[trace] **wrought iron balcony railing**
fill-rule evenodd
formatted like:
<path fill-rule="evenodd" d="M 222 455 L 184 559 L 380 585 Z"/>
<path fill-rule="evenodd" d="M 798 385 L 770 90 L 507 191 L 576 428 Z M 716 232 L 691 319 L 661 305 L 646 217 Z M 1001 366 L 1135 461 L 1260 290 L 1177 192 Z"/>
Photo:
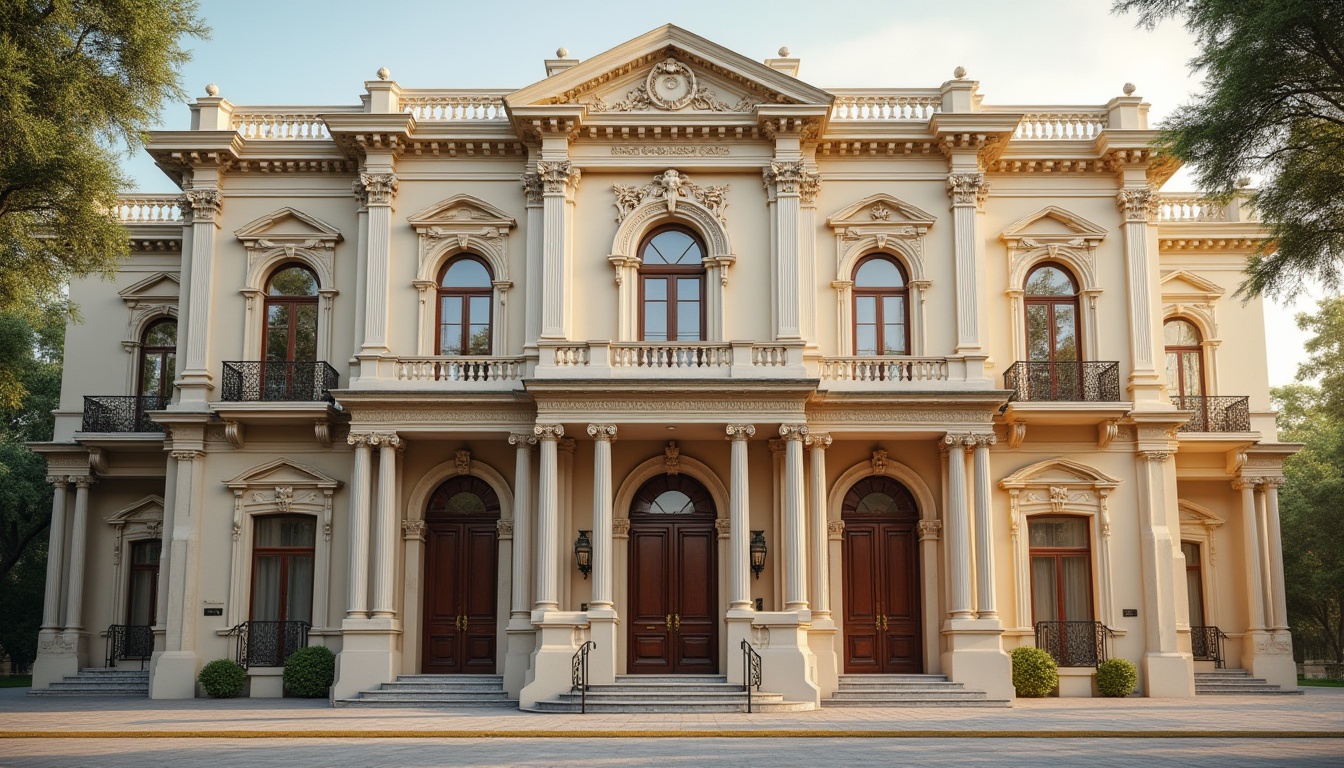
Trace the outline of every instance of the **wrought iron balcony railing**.
<path fill-rule="evenodd" d="M 283 666 L 287 658 L 297 650 L 306 646 L 311 625 L 305 621 L 247 621 L 233 627 L 228 634 L 237 637 L 236 661 L 244 667 L 264 667 Z"/>
<path fill-rule="evenodd" d="M 1113 631 L 1101 622 L 1093 621 L 1040 621 L 1035 624 L 1035 645 L 1049 653 L 1060 667 L 1096 667 L 1107 659 L 1107 642 Z"/>
<path fill-rule="evenodd" d="M 1250 428 L 1249 397 L 1225 396 L 1202 396 L 1185 395 L 1172 397 L 1172 403 L 1180 410 L 1192 411 L 1194 414 L 1191 419 L 1179 428 L 1178 432 L 1206 433 L 1249 432 Z"/>
<path fill-rule="evenodd" d="M 1005 388 L 1012 390 L 1011 400 L 1022 402 L 1044 401 L 1049 402 L 1119 402 L 1121 398 L 1119 363 L 1111 361 L 1017 361 L 1004 372 Z"/>
<path fill-rule="evenodd" d="M 106 663 L 106 667 L 115 667 L 118 660 L 138 660 L 143 671 L 145 662 L 152 656 L 154 649 L 154 640 L 152 627 L 139 625 L 110 625 L 104 634 Z"/>
<path fill-rule="evenodd" d="M 1226 635 L 1216 626 L 1202 626 L 1196 625 L 1191 627 L 1192 654 L 1195 661 L 1215 661 L 1215 668 L 1220 669 L 1225 668 L 1224 642 Z"/>
<path fill-rule="evenodd" d="M 234 361 L 223 363 L 221 395 L 225 402 L 313 402 L 331 400 L 329 390 L 337 388 L 339 376 L 335 368 L 323 361 Z"/>
<path fill-rule="evenodd" d="M 166 398 L 158 395 L 140 395 L 136 396 L 85 396 L 81 432 L 116 433 L 163 432 L 163 426 L 152 421 L 147 412 L 161 410 L 167 405 Z"/>

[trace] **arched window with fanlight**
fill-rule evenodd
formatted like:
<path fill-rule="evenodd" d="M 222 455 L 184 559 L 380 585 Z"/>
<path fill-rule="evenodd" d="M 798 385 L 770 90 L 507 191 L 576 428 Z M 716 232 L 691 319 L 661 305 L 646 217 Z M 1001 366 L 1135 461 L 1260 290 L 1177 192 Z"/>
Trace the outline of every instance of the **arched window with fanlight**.
<path fill-rule="evenodd" d="M 705 339 L 705 281 L 706 271 L 703 260 L 707 251 L 700 237 L 688 229 L 678 226 L 666 226 L 653 230 L 642 242 L 639 251 L 641 265 L 639 269 L 641 315 L 640 326 L 641 338 L 646 341 L 680 342 L 701 341 Z"/>
<path fill-rule="evenodd" d="M 1203 369 L 1203 351 L 1201 335 L 1195 325 L 1188 320 L 1180 318 L 1173 318 L 1166 321 L 1163 328 L 1168 386 L 1182 403 L 1188 398 L 1199 398 L 1206 394 Z"/>
<path fill-rule="evenodd" d="M 1034 399 L 1063 400 L 1080 400 L 1083 394 L 1082 350 L 1079 315 L 1079 288 L 1073 275 L 1062 265 L 1048 262 L 1037 266 L 1028 274 L 1024 291 L 1027 360 L 1030 390 Z"/>
<path fill-rule="evenodd" d="M 863 259 L 856 268 L 853 281 L 854 345 L 855 354 L 861 356 L 894 355 L 907 355 L 910 351 L 908 281 L 904 270 L 896 259 L 886 254 L 874 254 Z"/>
<path fill-rule="evenodd" d="M 315 274 L 305 266 L 290 264 L 282 267 L 273 274 L 267 284 L 265 306 L 264 358 L 268 362 L 307 362 L 317 360 L 318 292 L 318 280 Z"/>
<path fill-rule="evenodd" d="M 164 318 L 154 322 L 147 328 L 142 336 L 139 352 L 138 383 L 141 411 L 162 409 L 170 399 L 174 374 L 177 337 L 177 321 L 171 318 Z"/>
<path fill-rule="evenodd" d="M 490 270 L 483 260 L 473 255 L 464 255 L 452 259 L 444 266 L 438 280 L 438 295 L 436 353 L 440 355 L 491 355 L 493 279 Z"/>

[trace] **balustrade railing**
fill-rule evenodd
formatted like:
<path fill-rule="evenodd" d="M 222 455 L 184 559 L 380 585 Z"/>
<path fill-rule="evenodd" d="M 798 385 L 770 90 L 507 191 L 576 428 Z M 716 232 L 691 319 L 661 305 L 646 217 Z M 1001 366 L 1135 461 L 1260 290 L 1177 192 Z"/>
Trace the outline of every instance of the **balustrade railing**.
<path fill-rule="evenodd" d="M 171 223 L 179 224 L 184 221 L 179 205 L 179 197 L 174 195 L 119 195 L 113 211 L 116 221 L 127 224 Z"/>
<path fill-rule="evenodd" d="M 1158 210 L 1157 221 L 1162 222 L 1207 222 L 1227 220 L 1227 209 L 1225 204 L 1197 194 L 1166 193 L 1158 195 Z"/>
<path fill-rule="evenodd" d="M 667 343 L 623 343 L 611 345 L 611 366 L 617 367 L 662 368 L 698 368 L 728 366 L 732 365 L 732 348 L 727 344 Z"/>
<path fill-rule="evenodd" d="M 853 356 L 823 358 L 820 365 L 821 380 L 837 381 L 882 382 L 948 381 L 949 377 L 948 364 L 945 358 L 931 357 L 927 358 L 900 356 Z"/>
<path fill-rule="evenodd" d="M 1102 622 L 1094 621 L 1041 621 L 1035 623 L 1035 646 L 1048 652 L 1060 667 L 1095 667 L 1107 660 L 1108 640 L 1115 633 Z"/>
<path fill-rule="evenodd" d="M 1012 390 L 1011 400 L 1022 402 L 1044 401 L 1065 402 L 1119 402 L 1121 398 L 1119 363 L 1110 361 L 1017 361 L 1004 372 L 1005 389 Z"/>
<path fill-rule="evenodd" d="M 231 361 L 223 363 L 221 386 L 221 399 L 227 402 L 312 402 L 332 399 L 328 391 L 337 388 L 339 376 L 335 368 L 323 361 Z"/>
<path fill-rule="evenodd" d="M 586 713 L 586 695 L 589 689 L 588 674 L 588 657 L 589 651 L 597 647 L 594 641 L 589 640 L 584 642 L 572 657 L 572 691 L 579 691 L 580 697 L 581 713 Z"/>
<path fill-rule="evenodd" d="M 406 357 L 397 359 L 395 368 L 396 378 L 400 380 L 417 381 L 491 382 L 517 381 L 521 378 L 525 369 L 525 358 L 514 357 L 441 356 L 437 357 Z"/>
<path fill-rule="evenodd" d="M 154 638 L 151 626 L 113 624 L 104 631 L 106 667 L 116 667 L 116 662 L 120 660 L 130 661 L 134 660 L 139 661 L 142 671 L 147 660 L 151 658 L 154 650 Z"/>
<path fill-rule="evenodd" d="M 275 621 L 253 620 L 236 625 L 226 634 L 237 638 L 236 661 L 245 668 L 283 666 L 286 659 L 297 650 L 306 646 L 311 625 L 305 621 Z"/>
<path fill-rule="evenodd" d="M 1216 626 L 1197 626 L 1191 626 L 1191 634 L 1192 654 L 1195 661 L 1213 661 L 1217 670 L 1225 667 L 1224 643 L 1227 636 Z"/>
<path fill-rule="evenodd" d="M 1024 115 L 1014 134 L 1014 140 L 1094 140 L 1108 125 L 1108 114 L 1104 108 L 1064 107 L 1045 110 L 996 105 L 987 111 L 1023 111 Z"/>
<path fill-rule="evenodd" d="M 163 432 L 163 426 L 150 419 L 148 412 L 162 410 L 168 405 L 165 397 L 157 395 L 141 395 L 137 396 L 85 396 L 81 432 L 120 433 Z"/>
<path fill-rule="evenodd" d="M 504 107 L 504 93 L 496 91 L 455 90 L 451 91 L 422 91 L 403 92 L 400 102 L 400 109 L 411 114 L 420 122 L 450 121 L 502 121 L 508 119 Z"/>
<path fill-rule="evenodd" d="M 751 713 L 753 708 L 752 697 L 752 691 L 754 687 L 758 693 L 762 682 L 762 658 L 747 640 L 743 639 L 740 645 L 742 651 L 743 667 L 743 682 L 747 703 L 747 712 Z"/>
<path fill-rule="evenodd" d="M 361 112 L 362 107 L 347 105 L 328 106 L 282 107 L 248 106 L 235 107 L 231 117 L 231 125 L 243 138 L 251 140 L 322 140 L 331 139 L 326 124 L 320 115 L 339 112 Z"/>
<path fill-rule="evenodd" d="M 1178 395 L 1171 398 L 1172 403 L 1180 410 L 1193 412 L 1192 418 L 1179 428 L 1177 432 L 1190 433 L 1216 433 L 1247 432 L 1251 430 L 1249 406 L 1249 398 L 1244 396 L 1210 396 Z"/>
<path fill-rule="evenodd" d="M 862 90 L 834 89 L 835 99 L 832 106 L 831 120 L 926 120 L 941 110 L 942 97 L 939 89 L 906 90 L 902 89 Z"/>

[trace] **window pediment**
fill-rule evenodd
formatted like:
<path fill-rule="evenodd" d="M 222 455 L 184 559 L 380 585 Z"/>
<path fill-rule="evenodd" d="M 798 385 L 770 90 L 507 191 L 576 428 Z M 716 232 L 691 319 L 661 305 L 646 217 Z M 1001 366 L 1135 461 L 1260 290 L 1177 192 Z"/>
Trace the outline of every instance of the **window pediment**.
<path fill-rule="evenodd" d="M 465 194 L 458 194 L 437 203 L 408 218 L 408 222 L 420 233 L 425 233 L 436 228 L 453 232 L 460 230 L 478 231 L 484 227 L 500 229 L 510 229 L 516 227 L 516 220 L 502 209 L 473 196 Z"/>
<path fill-rule="evenodd" d="M 865 198 L 841 210 L 827 219 L 827 225 L 847 238 L 856 238 L 871 234 L 886 233 L 892 236 L 912 236 L 925 234 L 935 221 L 936 217 L 889 194 L 879 193 Z"/>
<path fill-rule="evenodd" d="M 1063 246 L 1093 249 L 1108 234 L 1106 229 L 1077 215 L 1056 206 L 1050 206 L 1019 220 L 1002 231 L 999 237 L 1012 248 L 1028 250 L 1052 246 Z"/>
<path fill-rule="evenodd" d="M 1177 302 L 1211 303 L 1225 295 L 1225 288 L 1187 270 L 1181 269 L 1164 274 L 1161 279 L 1161 293 L 1164 301 Z"/>
<path fill-rule="evenodd" d="M 160 535 L 164 514 L 164 499 L 157 495 L 149 495 L 123 508 L 104 519 L 107 523 L 115 528 L 127 530 L 131 532 L 143 532 L 151 536 Z"/>
<path fill-rule="evenodd" d="M 224 483 L 230 490 L 246 490 L 254 488 L 271 488 L 279 486 L 326 489 L 333 490 L 341 486 L 341 482 L 311 467 L 284 459 L 277 460 L 255 467 Z"/>
<path fill-rule="evenodd" d="M 1036 463 L 1023 468 L 1000 481 L 1000 486 L 1005 489 L 1046 488 L 1053 485 L 1086 486 L 1097 488 L 1111 488 L 1118 487 L 1120 481 L 1092 467 L 1063 458 L 1057 458 Z"/>
<path fill-rule="evenodd" d="M 250 250 L 268 250 L 279 248 L 291 250 L 300 248 L 310 250 L 332 250 L 336 243 L 343 241 L 343 236 L 337 228 L 315 217 L 293 208 L 284 207 L 255 220 L 235 231 L 235 235 Z"/>
<path fill-rule="evenodd" d="M 144 304 L 162 305 L 178 303 L 180 292 L 180 279 L 177 274 L 166 272 L 157 272 L 120 291 L 118 295 L 132 308 Z"/>

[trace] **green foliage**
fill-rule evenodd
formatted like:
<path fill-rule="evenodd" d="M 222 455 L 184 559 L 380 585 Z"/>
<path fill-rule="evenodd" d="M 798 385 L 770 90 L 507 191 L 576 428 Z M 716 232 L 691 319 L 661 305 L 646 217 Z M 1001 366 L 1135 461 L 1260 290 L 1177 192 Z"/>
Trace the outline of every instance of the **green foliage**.
<path fill-rule="evenodd" d="M 283 676 L 284 688 L 294 696 L 308 698 L 318 698 L 326 696 L 334 681 L 335 667 L 335 657 L 331 650 L 323 646 L 310 646 L 298 650 L 291 654 L 285 662 Z"/>
<path fill-rule="evenodd" d="M 1115 0 L 1114 12 L 1138 11 L 1140 25 L 1151 29 L 1165 19 L 1179 17 L 1196 39 L 1201 51 L 1190 63 L 1192 70 L 1202 71 L 1206 90 L 1163 121 L 1159 145 L 1180 160 L 1195 164 L 1197 182 L 1204 191 L 1230 199 L 1241 177 L 1261 173 L 1265 182 L 1250 198 L 1273 237 L 1251 261 L 1242 295 L 1295 294 L 1306 279 L 1316 279 L 1332 291 L 1344 284 L 1344 5 L 1337 0 Z"/>
<path fill-rule="evenodd" d="M 1298 374 L 1299 380 L 1310 377 L 1319 378 L 1321 398 L 1320 406 L 1335 422 L 1344 422 L 1344 297 L 1336 296 L 1320 300 L 1316 314 L 1300 313 L 1296 319 L 1299 329 L 1313 333 L 1313 337 L 1306 342 L 1305 349 L 1309 356 L 1309 360 L 1301 365 Z"/>
<path fill-rule="evenodd" d="M 1058 674 L 1056 662 L 1046 651 L 1035 647 L 1024 646 L 1014 649 L 1011 655 L 1012 663 L 1012 681 L 1018 696 L 1026 698 L 1039 698 L 1049 695 L 1058 685 Z"/>
<path fill-rule="evenodd" d="M 1113 658 L 1101 663 L 1097 668 L 1096 681 L 1099 692 L 1106 697 L 1126 697 L 1133 693 L 1137 686 L 1138 678 L 1137 670 L 1134 664 L 1126 659 L 1118 658 Z"/>
<path fill-rule="evenodd" d="M 248 679 L 247 671 L 240 664 L 228 659 L 217 659 L 206 664 L 199 673 L 198 680 L 207 695 L 213 698 L 232 698 L 240 696 L 246 686 Z"/>
<path fill-rule="evenodd" d="M 203 37 L 207 31 L 197 17 L 195 0 L 0 0 L 0 255 L 0 312 L 22 311 L 58 298 L 69 277 L 111 272 L 130 251 L 127 233 L 109 214 L 124 179 L 117 166 L 117 146 L 138 147 L 142 133 L 155 123 L 164 100 L 186 98 L 178 83 L 178 69 L 190 57 L 179 41 L 185 35 Z"/>

